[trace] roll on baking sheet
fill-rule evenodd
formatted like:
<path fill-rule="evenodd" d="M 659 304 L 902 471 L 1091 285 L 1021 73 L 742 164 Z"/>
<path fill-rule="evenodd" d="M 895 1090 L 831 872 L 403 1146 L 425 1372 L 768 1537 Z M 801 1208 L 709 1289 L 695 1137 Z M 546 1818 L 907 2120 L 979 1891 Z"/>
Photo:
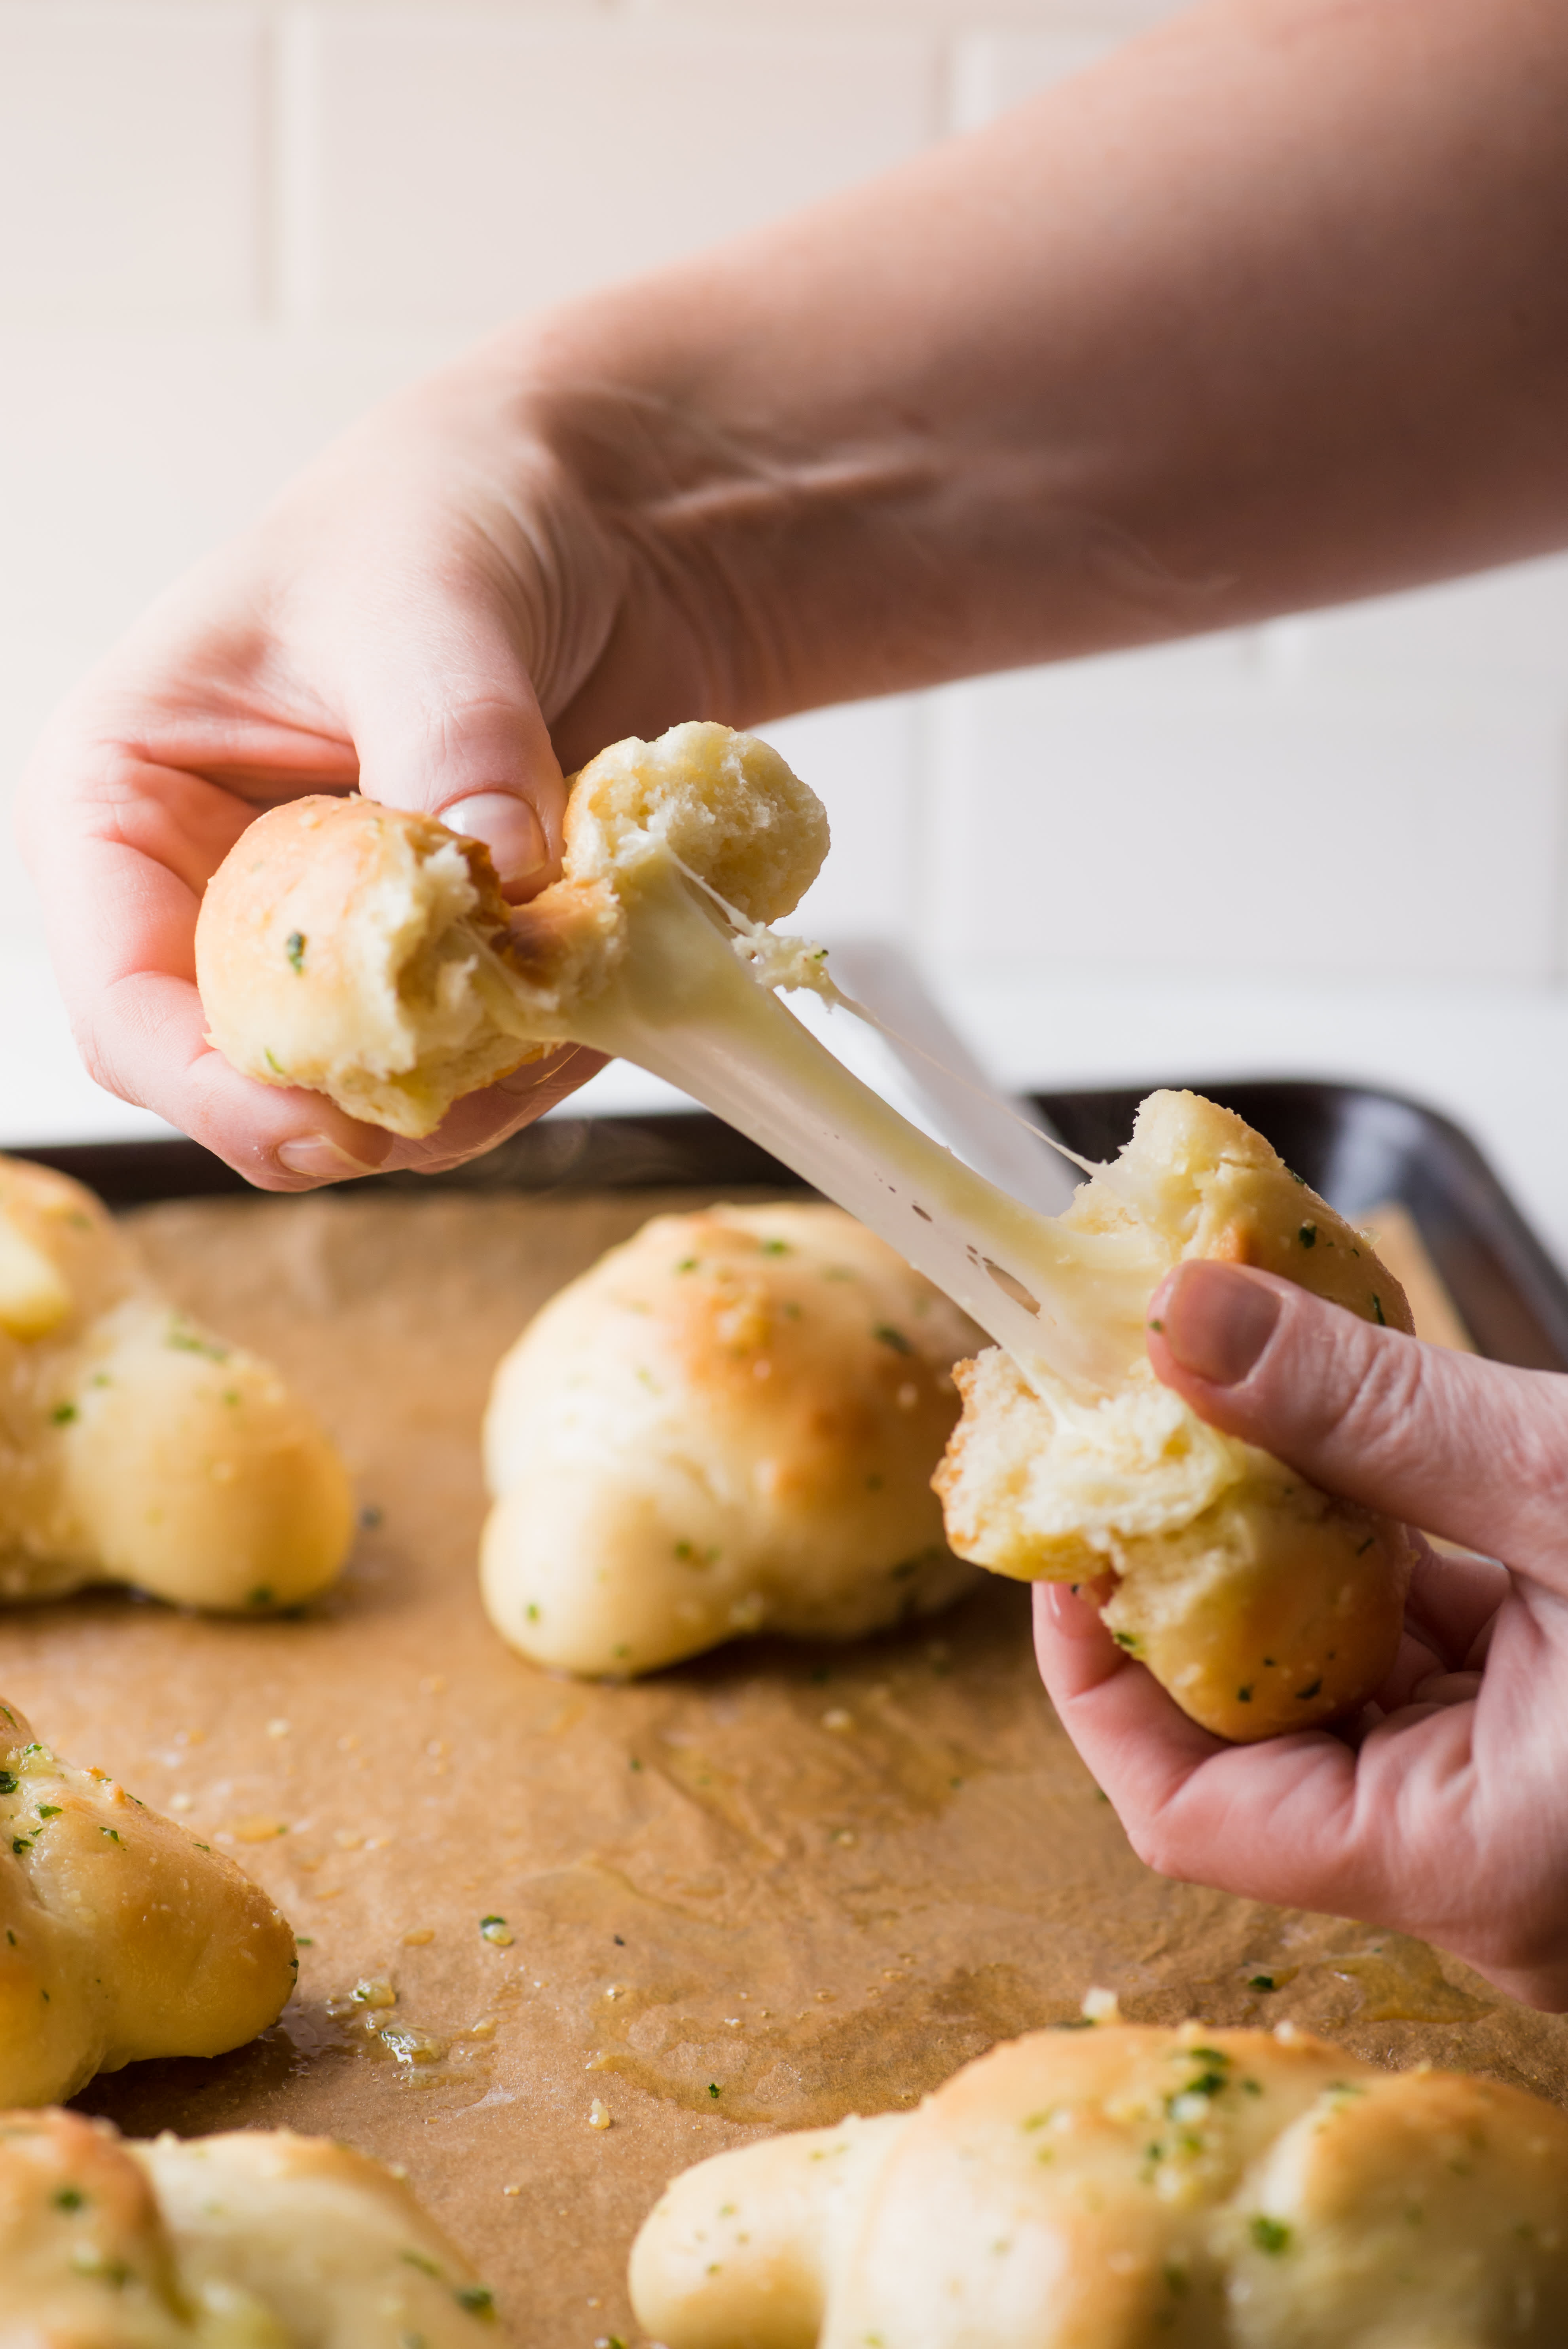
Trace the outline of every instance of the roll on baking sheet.
<path fill-rule="evenodd" d="M 662 1192 L 555 1199 L 436 1192 L 160 1204 L 131 1219 L 158 1279 L 179 1304 L 274 1360 L 341 1443 L 359 1487 L 362 1532 L 341 1585 L 295 1619 L 254 1624 L 198 1618 L 112 1594 L 79 1597 L 7 1618 L 5 1684 L 28 1710 L 257 1876 L 302 1935 L 301 1990 L 280 2024 L 250 2048 L 215 2061 L 148 2064 L 98 2080 L 78 2102 L 137 2136 L 259 2126 L 332 2133 L 394 2163 L 493 2288 L 518 2340 L 552 2349 L 636 2335 L 623 2288 L 631 2236 L 674 2171 L 758 2131 L 905 2106 L 995 2040 L 1076 2016 L 1091 1984 L 1114 1989 L 1132 2020 L 1310 2024 L 1375 2061 L 1475 2068 L 1568 2102 L 1568 2021 L 1519 2009 L 1453 1962 L 1399 1937 L 1164 1882 L 1141 1866 L 1051 1715 L 1031 1662 L 1026 1592 L 992 1581 L 943 1619 L 844 1649 L 743 1642 L 631 1687 L 573 1682 L 538 1672 L 501 1645 L 480 1613 L 474 1559 L 484 1511 L 478 1432 L 491 1368 L 542 1299 L 656 1210 L 715 1195 Z"/>

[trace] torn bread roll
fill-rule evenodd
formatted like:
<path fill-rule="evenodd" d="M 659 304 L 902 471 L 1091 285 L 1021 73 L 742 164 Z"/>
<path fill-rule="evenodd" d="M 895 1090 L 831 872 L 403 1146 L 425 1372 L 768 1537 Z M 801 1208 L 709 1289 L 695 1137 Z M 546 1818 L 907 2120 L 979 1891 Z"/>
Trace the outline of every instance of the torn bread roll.
<path fill-rule="evenodd" d="M 245 2044 L 274 2023 L 293 1991 L 297 1967 L 294 1933 L 258 1886 L 178 1825 L 142 1805 L 100 1768 L 81 1768 L 56 1756 L 15 1707 L 0 1702 L 0 2106 L 42 2105 L 66 2100 L 99 2072 L 154 2057 L 213 2055 Z"/>
<path fill-rule="evenodd" d="M 483 1537 L 481 1573 L 485 1606 L 503 1638 L 535 1662 L 583 1674 L 627 1676 L 648 1671 L 740 1635 L 771 1630 L 802 1638 L 851 1639 L 944 1606 L 975 1578 L 948 1549 L 929 1478 L 958 1413 L 951 1366 L 976 1338 L 965 1315 L 852 1218 L 828 1205 L 784 1204 L 657 1216 L 556 1295 L 534 1319 L 497 1370 L 484 1430 L 488 1478 L 495 1501 Z"/>
<path fill-rule="evenodd" d="M 1116 1580 L 1102 1616 L 1119 1643 L 1146 1665 L 1191 1716 L 1221 1736 L 1245 1743 L 1334 1718 L 1365 1700 L 1386 1676 L 1398 1649 L 1412 1552 L 1404 1528 L 1358 1505 L 1326 1495 L 1263 1451 L 1207 1425 L 1136 1356 L 1115 1392 L 1088 1402 L 1056 1386 L 1037 1364 L 1027 1381 L 1006 1353 L 991 1350 L 956 1371 L 965 1408 L 936 1477 L 949 1539 L 957 1554 L 1017 1579 Z M 1234 1114 L 1186 1092 L 1150 1094 L 1122 1155 L 1083 1185 L 1057 1227 L 1075 1234 L 1119 1236 L 1141 1247 L 1148 1296 L 1177 1261 L 1197 1257 L 1247 1264 L 1281 1275 L 1367 1319 L 1407 1332 L 1413 1327 L 1402 1289 L 1367 1240 L 1290 1172 L 1269 1144 Z"/>
<path fill-rule="evenodd" d="M 304 798 L 272 810 L 248 827 L 206 888 L 196 932 L 197 978 L 212 1043 L 246 1076 L 323 1092 L 349 1114 L 411 1138 L 428 1134 L 454 1102 L 575 1035 L 577 1009 L 599 997 L 628 951 L 624 892 L 675 865 L 749 922 L 766 923 L 791 910 L 817 874 L 828 844 L 821 805 L 766 743 L 716 724 L 690 723 L 648 745 L 634 738 L 603 751 L 574 781 L 566 810 L 562 879 L 516 912 L 501 899 L 487 850 L 429 818 L 358 799 Z"/>
<path fill-rule="evenodd" d="M 98 1582 L 122 1582 L 173 1602 L 259 1613 L 302 1603 L 335 1578 L 353 1539 L 353 1501 L 346 1471 L 324 1431 L 268 1363 L 197 1326 L 155 1294 L 126 1237 L 94 1195 L 59 1173 L 19 1160 L 0 1159 L 0 1599 L 38 1599 Z"/>
<path fill-rule="evenodd" d="M 779 2137 L 718 2155 L 676 2178 L 641 2230 L 631 2258 L 631 2292 L 639 2324 L 670 2349 L 1153 2349 L 1156 2344 L 1266 2349 L 1554 2349 L 1568 2334 L 1568 2116 L 1518 2087 L 1426 2069 L 1391 2075 L 1305 2033 L 1106 2024 L 1083 2032 L 1042 2032 L 997 2048 L 959 2072 L 915 2111 Z"/>
<path fill-rule="evenodd" d="M 167 2133 L 150 2142 L 123 2141 L 108 2124 L 58 2111 L 0 2113 L 0 2342 L 14 2349 L 472 2349 L 497 2339 L 494 2298 L 403 2183 L 379 2164 L 330 2140 L 250 2130 L 182 2141 Z"/>

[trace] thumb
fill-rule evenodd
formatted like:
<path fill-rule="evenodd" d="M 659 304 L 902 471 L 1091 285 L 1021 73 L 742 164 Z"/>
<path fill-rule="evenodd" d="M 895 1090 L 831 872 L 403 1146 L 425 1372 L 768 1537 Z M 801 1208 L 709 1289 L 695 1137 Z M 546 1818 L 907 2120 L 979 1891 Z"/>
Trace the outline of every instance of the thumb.
<path fill-rule="evenodd" d="M 1208 1423 L 1271 1452 L 1320 1486 L 1529 1571 L 1552 1567 L 1543 1578 L 1560 1586 L 1568 1581 L 1568 1376 L 1522 1371 L 1425 1345 L 1399 1332 L 1377 1328 L 1279 1278 L 1258 1271 L 1200 1260 L 1179 1265 L 1157 1291 L 1150 1308 L 1149 1353 L 1155 1372 Z"/>
<path fill-rule="evenodd" d="M 435 626 L 424 614 L 415 643 L 384 635 L 350 679 L 345 701 L 359 761 L 359 786 L 366 797 L 438 816 L 452 829 L 483 842 L 491 854 L 504 894 L 516 904 L 534 894 L 558 872 L 566 787 L 527 668 L 498 615 L 448 612 Z"/>

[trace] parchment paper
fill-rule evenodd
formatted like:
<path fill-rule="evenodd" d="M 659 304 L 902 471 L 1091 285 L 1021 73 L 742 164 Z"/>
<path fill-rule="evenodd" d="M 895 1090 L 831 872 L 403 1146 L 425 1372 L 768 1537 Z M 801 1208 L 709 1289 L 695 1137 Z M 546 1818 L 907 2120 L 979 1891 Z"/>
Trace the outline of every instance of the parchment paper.
<path fill-rule="evenodd" d="M 1377 2060 L 1470 2065 L 1568 2100 L 1568 2024 L 1515 2008 L 1456 1965 L 1399 1938 L 1164 1883 L 1142 1868 L 1053 1720 L 1031 1667 L 1026 1591 L 995 1581 L 944 1619 L 845 1651 L 745 1644 L 634 1687 L 578 1686 L 540 1674 L 498 1643 L 480 1611 L 472 1564 L 483 1508 L 476 1434 L 490 1368 L 538 1302 L 670 1195 L 549 1201 L 439 1195 L 169 1205 L 134 1218 L 158 1274 L 188 1309 L 273 1356 L 315 1401 L 351 1457 L 368 1521 L 340 1590 L 299 1619 L 269 1624 L 210 1621 L 118 1597 L 89 1597 L 5 1618 L 0 1682 L 66 1754 L 104 1765 L 222 1846 L 264 1882 L 306 1938 L 299 2001 L 263 2042 L 218 2062 L 145 2064 L 95 2083 L 78 2102 L 138 2134 L 255 2124 L 330 2131 L 397 2163 L 499 2292 L 516 2340 L 550 2349 L 636 2338 L 622 2285 L 629 2238 L 669 2174 L 743 2135 L 908 2103 L 998 2037 L 1074 2014 L 1090 1984 L 1113 1987 L 1130 2018 L 1307 2023 Z M 358 1982 L 393 1984 L 395 2006 L 343 2005 Z M 595 2096 L 614 2125 L 588 2126 Z"/>

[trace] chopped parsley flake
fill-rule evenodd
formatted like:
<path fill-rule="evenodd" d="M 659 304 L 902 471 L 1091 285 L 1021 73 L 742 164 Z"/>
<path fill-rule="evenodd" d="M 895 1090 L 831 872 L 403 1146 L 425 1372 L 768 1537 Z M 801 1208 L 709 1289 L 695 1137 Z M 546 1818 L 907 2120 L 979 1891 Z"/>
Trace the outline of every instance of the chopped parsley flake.
<path fill-rule="evenodd" d="M 228 1361 L 231 1350 L 227 1348 L 177 1321 L 171 1324 L 166 1335 L 165 1344 L 172 1350 L 198 1354 L 218 1362 Z"/>
<path fill-rule="evenodd" d="M 15 1775 L 9 1770 L 0 1769 L 0 1795 L 10 1795 L 16 1792 L 19 1783 Z"/>
<path fill-rule="evenodd" d="M 720 2085 L 709 2082 L 707 2091 L 711 2098 L 717 2099 L 721 2093 Z"/>
<path fill-rule="evenodd" d="M 51 2197 L 53 2207 L 63 2211 L 76 2211 L 85 2207 L 87 2199 L 79 2188 L 68 2184 L 57 2189 Z"/>
<path fill-rule="evenodd" d="M 53 1407 L 49 1415 L 52 1424 L 64 1425 L 76 1420 L 78 1415 L 77 1406 L 72 1402 L 64 1402 Z"/>
<path fill-rule="evenodd" d="M 1300 1227 L 1298 1233 L 1299 1243 L 1304 1249 L 1310 1249 L 1315 1247 L 1317 1237 L 1317 1230 L 1315 1225 L 1311 1223 L 1304 1223 Z"/>
<path fill-rule="evenodd" d="M 1250 2229 L 1252 2240 L 1259 2250 L 1271 2256 L 1278 2256 L 1287 2250 L 1291 2240 L 1291 2230 L 1288 2225 L 1261 2214 L 1252 2220 Z"/>
<path fill-rule="evenodd" d="M 1247 1986 L 1253 1990 L 1266 1992 L 1273 1992 L 1276 1987 L 1275 1978 L 1272 1974 L 1261 1973 L 1250 1978 Z"/>
<path fill-rule="evenodd" d="M 57 1806 L 40 1804 L 37 1807 L 40 1819 L 46 1819 L 59 1816 L 61 1811 L 61 1806 Z"/>
<path fill-rule="evenodd" d="M 305 934 L 295 931 L 289 934 L 286 943 L 286 957 L 296 974 L 302 973 L 306 942 Z"/>
<path fill-rule="evenodd" d="M 1377 1323 L 1380 1328 L 1387 1326 L 1380 1298 L 1377 1293 L 1373 1293 L 1371 1300 Z"/>
<path fill-rule="evenodd" d="M 903 1332 L 891 1324 L 882 1323 L 874 1326 L 872 1333 L 876 1340 L 900 1354 L 907 1356 L 913 1352 L 911 1343 Z"/>
<path fill-rule="evenodd" d="M 494 2296 L 490 2289 L 480 2285 L 456 2288 L 454 2297 L 459 2307 L 487 2321 L 495 2322 L 497 2313 Z"/>
<path fill-rule="evenodd" d="M 1321 1677 L 1315 1680 L 1303 1689 L 1295 1692 L 1297 1701 L 1307 1701 L 1315 1697 L 1321 1691 L 1323 1683 Z"/>

